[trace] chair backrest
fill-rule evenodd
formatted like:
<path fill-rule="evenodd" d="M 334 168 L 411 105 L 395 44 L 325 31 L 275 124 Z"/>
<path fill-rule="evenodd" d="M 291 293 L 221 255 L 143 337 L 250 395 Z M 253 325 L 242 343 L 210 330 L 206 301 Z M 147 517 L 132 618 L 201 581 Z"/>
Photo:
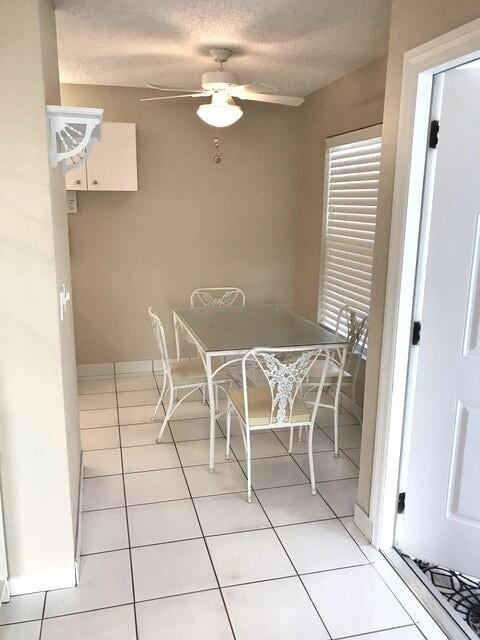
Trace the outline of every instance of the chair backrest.
<path fill-rule="evenodd" d="M 315 420 L 324 380 L 330 355 L 330 351 L 319 348 L 292 347 L 282 348 L 264 348 L 258 347 L 249 351 L 242 360 L 242 371 L 246 424 L 249 425 L 249 404 L 248 400 L 250 391 L 258 389 L 258 385 L 251 387 L 252 367 L 260 371 L 270 390 L 271 401 L 270 412 L 270 424 L 273 428 L 277 425 L 295 424 L 292 414 L 294 404 L 303 383 L 311 368 L 321 354 L 325 354 L 322 382 L 318 389 L 310 419 Z"/>
<path fill-rule="evenodd" d="M 350 306 L 345 304 L 339 311 L 337 318 L 335 330 L 338 331 L 341 329 L 345 331 L 350 345 L 350 352 L 363 353 L 366 343 L 368 328 L 368 317 L 365 313 L 359 312 Z"/>
<path fill-rule="evenodd" d="M 190 300 L 191 307 L 218 307 L 245 306 L 246 298 L 244 291 L 242 289 L 235 287 L 211 287 L 209 288 L 200 288 L 196 289 L 191 293 Z"/>
<path fill-rule="evenodd" d="M 368 316 L 364 313 L 359 312 L 348 305 L 344 305 L 340 310 L 337 318 L 336 327 L 336 332 L 340 329 L 346 332 L 349 345 L 345 366 L 345 370 L 356 378 L 359 370 L 361 359 L 365 351 L 367 337 L 368 335 Z"/>
<path fill-rule="evenodd" d="M 158 316 L 154 311 L 151 305 L 148 310 L 148 314 L 150 319 L 154 335 L 158 345 L 164 373 L 169 380 L 169 383 L 172 384 L 172 379 L 171 368 L 167 345 L 164 328 Z"/>

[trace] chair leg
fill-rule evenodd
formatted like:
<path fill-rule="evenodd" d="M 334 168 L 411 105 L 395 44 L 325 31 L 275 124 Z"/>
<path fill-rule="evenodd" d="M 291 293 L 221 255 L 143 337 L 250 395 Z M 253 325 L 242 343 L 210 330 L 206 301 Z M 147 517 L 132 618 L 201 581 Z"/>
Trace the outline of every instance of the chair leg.
<path fill-rule="evenodd" d="M 338 439 L 339 434 L 338 429 L 339 426 L 338 423 L 339 396 L 340 394 L 336 392 L 335 394 L 334 407 L 334 457 L 340 457 Z"/>
<path fill-rule="evenodd" d="M 303 431 L 303 426 L 299 426 L 298 430 L 297 441 L 301 443 Z"/>
<path fill-rule="evenodd" d="M 249 431 L 247 426 L 246 431 L 246 438 L 247 470 L 247 502 L 250 503 L 252 502 L 252 498 L 251 475 L 251 449 L 250 436 Z"/>
<path fill-rule="evenodd" d="M 171 417 L 174 400 L 175 393 L 172 387 L 170 388 L 169 403 L 164 418 L 156 441 L 159 445 L 169 419 Z"/>
<path fill-rule="evenodd" d="M 311 489 L 312 495 L 315 495 L 317 491 L 316 489 L 315 476 L 314 466 L 313 451 L 313 440 L 314 426 L 313 421 L 309 428 L 308 439 L 308 449 L 309 465 L 311 485 Z"/>
<path fill-rule="evenodd" d="M 207 404 L 206 395 L 206 388 L 204 384 L 201 389 L 202 399 L 202 404 L 205 406 Z"/>
<path fill-rule="evenodd" d="M 153 422 L 155 421 L 158 410 L 162 402 L 163 392 L 161 396 L 160 396 L 155 408 L 154 412 L 151 418 L 152 423 Z"/>
<path fill-rule="evenodd" d="M 288 452 L 291 453 L 292 453 L 293 447 L 293 440 L 294 430 L 292 426 L 290 428 L 289 441 L 289 445 Z"/>
<path fill-rule="evenodd" d="M 159 408 L 163 400 L 164 395 L 166 388 L 166 376 L 164 372 L 163 379 L 162 390 L 161 390 L 158 402 L 157 403 L 154 412 L 152 416 L 151 421 L 155 421 L 156 416 Z"/>
<path fill-rule="evenodd" d="M 229 399 L 227 403 L 226 424 L 226 444 L 225 459 L 228 460 L 230 456 L 230 445 L 231 423 L 231 407 Z"/>

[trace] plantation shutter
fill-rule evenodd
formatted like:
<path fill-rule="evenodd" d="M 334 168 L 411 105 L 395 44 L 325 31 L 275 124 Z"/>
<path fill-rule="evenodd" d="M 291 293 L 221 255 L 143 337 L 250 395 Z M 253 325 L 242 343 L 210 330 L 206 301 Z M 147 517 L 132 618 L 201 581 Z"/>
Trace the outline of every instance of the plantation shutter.
<path fill-rule="evenodd" d="M 339 136 L 327 142 L 325 188 L 324 261 L 320 295 L 319 321 L 328 327 L 335 328 L 339 311 L 345 304 L 368 315 L 370 307 L 370 301 L 378 190 L 381 147 L 381 131 L 378 126 L 344 136 Z M 347 137 L 352 137 L 355 141 L 341 143 Z M 346 327 L 339 326 L 340 331 L 345 334 Z M 361 139 L 362 133 L 370 136 Z"/>

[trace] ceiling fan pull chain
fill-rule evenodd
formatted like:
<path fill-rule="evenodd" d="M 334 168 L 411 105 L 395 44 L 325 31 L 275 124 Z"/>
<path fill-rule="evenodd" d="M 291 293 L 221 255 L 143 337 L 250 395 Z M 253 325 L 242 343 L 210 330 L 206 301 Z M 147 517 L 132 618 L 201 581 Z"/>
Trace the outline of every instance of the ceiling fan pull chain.
<path fill-rule="evenodd" d="M 219 151 L 219 145 L 218 134 L 216 134 L 214 138 L 214 142 L 217 152 L 213 159 L 214 161 L 214 163 L 219 164 L 221 161 L 222 160 L 220 155 L 218 155 Z"/>

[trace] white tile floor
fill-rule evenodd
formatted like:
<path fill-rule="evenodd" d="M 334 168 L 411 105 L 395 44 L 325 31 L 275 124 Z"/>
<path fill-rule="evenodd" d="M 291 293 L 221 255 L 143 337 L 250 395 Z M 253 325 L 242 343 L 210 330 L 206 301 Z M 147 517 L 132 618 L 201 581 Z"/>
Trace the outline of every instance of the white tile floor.
<path fill-rule="evenodd" d="M 225 438 L 219 421 L 216 444 L 216 474 L 208 473 L 208 411 L 197 398 L 184 404 L 182 410 L 170 424 L 161 445 L 154 444 L 159 424 L 149 422 L 158 393 L 159 376 L 144 374 L 80 379 L 79 389 L 85 469 L 80 587 L 15 597 L 0 609 L 0 640 L 156 640 L 162 638 L 181 640 L 318 640 L 361 636 L 362 640 L 419 640 L 423 637 L 400 603 L 383 581 L 351 533 L 359 463 L 360 427 L 348 413 L 342 413 L 340 433 L 341 458 L 334 459 L 330 411 L 321 414 L 322 428 L 316 429 L 315 442 L 318 496 L 312 496 L 308 484 L 305 442 L 295 443 L 293 457 L 286 451 L 287 434 L 270 432 L 253 437 L 253 503 L 245 501 L 244 451 L 235 420 L 229 462 L 224 459 Z"/>

